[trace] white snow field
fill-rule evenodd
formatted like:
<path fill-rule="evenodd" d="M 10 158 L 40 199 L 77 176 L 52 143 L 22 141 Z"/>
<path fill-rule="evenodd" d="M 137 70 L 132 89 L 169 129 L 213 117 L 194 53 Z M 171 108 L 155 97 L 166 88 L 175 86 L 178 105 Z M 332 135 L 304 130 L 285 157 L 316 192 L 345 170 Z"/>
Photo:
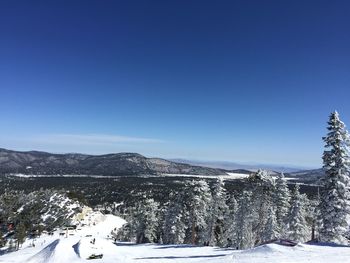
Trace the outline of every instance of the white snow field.
<path fill-rule="evenodd" d="M 122 243 L 114 244 L 111 238 L 111 232 L 125 224 L 125 220 L 112 215 L 106 215 L 87 209 L 75 219 L 81 223 L 76 230 L 56 231 L 53 236 L 47 235 L 43 235 L 35 240 L 35 247 L 32 246 L 33 240 L 27 240 L 19 251 L 10 253 L 0 256 L 0 262 L 15 263 L 29 262 L 30 263 L 67 263 L 90 262 L 105 262 L 110 263 L 115 262 L 130 263 L 128 262 L 151 263 L 183 263 L 187 262 L 191 263 L 200 262 L 224 263 L 228 262 L 237 263 L 278 263 L 306 262 L 311 263 L 326 263 L 330 262 L 337 263 L 343 263 L 350 262 L 350 247 L 312 245 L 300 244 L 294 247 L 288 247 L 275 244 L 264 245 L 253 249 L 241 251 L 230 249 L 210 247 L 199 247 L 187 245 L 167 245 Z M 91 260 L 86 259 L 93 254 L 103 254 L 103 258 Z"/>

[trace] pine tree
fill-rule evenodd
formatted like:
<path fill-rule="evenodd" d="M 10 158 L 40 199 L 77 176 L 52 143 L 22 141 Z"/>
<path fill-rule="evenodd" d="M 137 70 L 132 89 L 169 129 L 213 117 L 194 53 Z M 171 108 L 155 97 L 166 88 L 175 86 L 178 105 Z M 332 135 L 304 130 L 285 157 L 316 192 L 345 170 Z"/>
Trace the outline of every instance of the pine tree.
<path fill-rule="evenodd" d="M 310 236 L 310 240 L 318 240 L 318 238 L 317 234 L 319 230 L 318 220 L 319 218 L 319 202 L 318 195 L 316 198 L 309 200 L 305 195 L 306 200 L 304 201 L 308 204 L 306 208 L 306 212 L 307 216 L 306 215 L 306 220 L 308 224 Z"/>
<path fill-rule="evenodd" d="M 194 180 L 186 184 L 186 191 L 187 195 L 186 199 L 186 207 L 188 214 L 187 220 L 188 228 L 187 227 L 185 242 L 193 244 L 203 244 L 208 241 L 206 239 L 207 228 L 207 224 L 209 209 L 211 201 L 211 196 L 210 189 L 206 181 L 203 180 L 197 181 Z"/>
<path fill-rule="evenodd" d="M 276 189 L 274 197 L 274 203 L 276 207 L 276 216 L 277 224 L 279 229 L 280 235 L 281 236 L 285 235 L 287 229 L 286 228 L 286 222 L 289 210 L 290 193 L 288 188 L 286 179 L 285 178 L 283 173 L 281 173 L 281 174 L 277 176 L 276 182 L 275 187 L 276 185 Z"/>
<path fill-rule="evenodd" d="M 242 195 L 238 198 L 238 208 L 236 218 L 236 236 L 235 238 L 236 244 L 235 244 L 238 249 L 245 249 L 253 247 L 255 243 L 253 232 L 253 217 L 251 212 L 252 210 L 252 205 L 251 201 L 252 193 L 248 191 L 243 191 Z"/>
<path fill-rule="evenodd" d="M 207 240 L 209 241 L 209 245 L 216 246 L 222 246 L 222 237 L 224 230 L 224 218 L 228 211 L 228 207 L 226 203 L 226 191 L 224 187 L 224 182 L 222 178 L 218 178 L 214 184 L 212 195 L 212 198 L 210 206 L 210 211 L 208 223 L 208 236 Z"/>
<path fill-rule="evenodd" d="M 157 215 L 158 217 L 159 204 L 153 200 L 155 199 L 145 197 L 139 203 L 135 212 L 134 219 L 132 220 L 133 224 L 136 224 L 135 228 L 136 236 L 136 243 L 156 242 L 157 240 L 158 220 Z"/>
<path fill-rule="evenodd" d="M 308 235 L 307 228 L 305 205 L 305 197 L 299 193 L 299 186 L 300 185 L 296 184 L 292 193 L 290 210 L 288 224 L 289 234 L 289 238 L 295 241 L 302 242 L 306 241 Z"/>
<path fill-rule="evenodd" d="M 279 229 L 280 229 L 277 221 L 275 209 L 272 205 L 269 209 L 269 213 L 265 228 L 261 238 L 263 241 L 264 242 L 268 241 L 273 240 L 279 237 L 280 234 Z"/>
<path fill-rule="evenodd" d="M 275 190 L 275 184 L 274 180 L 271 175 L 268 174 L 267 171 L 262 170 L 258 170 L 257 173 L 250 175 L 248 179 L 250 183 L 249 188 L 248 188 L 251 193 L 251 213 L 253 228 L 253 232 L 254 246 L 263 242 L 262 236 L 265 231 L 265 229 L 269 214 L 269 209 L 273 204 L 273 198 Z"/>
<path fill-rule="evenodd" d="M 339 114 L 335 112 L 330 115 L 328 123 L 328 134 L 323 139 L 325 143 L 325 150 L 323 156 L 323 168 L 325 172 L 325 176 L 323 179 L 323 187 L 321 191 L 320 213 L 321 211 L 322 224 L 320 232 L 320 239 L 326 242 L 345 243 L 346 241 L 344 235 L 348 229 L 347 217 L 350 215 L 350 195 L 349 190 L 350 184 L 349 173 L 350 169 L 349 144 L 349 136 L 344 123 L 339 118 Z"/>
<path fill-rule="evenodd" d="M 124 211 L 123 218 L 125 219 L 127 223 L 122 226 L 117 232 L 117 239 L 123 241 L 137 242 L 136 241 L 136 230 L 138 226 L 138 223 L 135 215 L 137 214 L 137 208 L 135 207 L 129 207 Z"/>
<path fill-rule="evenodd" d="M 4 246 L 5 244 L 6 243 L 4 237 L 3 239 L 4 234 L 0 226 L 0 248 Z M 0 222 L 3 222 L 1 220 L 0 218 Z"/>
<path fill-rule="evenodd" d="M 163 229 L 163 235 L 162 239 L 164 244 L 182 244 L 184 241 L 186 229 L 186 226 L 184 221 L 186 217 L 186 212 L 184 208 L 183 193 L 179 193 L 175 194 L 173 192 L 170 196 L 170 201 L 166 211 L 164 220 Z"/>
<path fill-rule="evenodd" d="M 15 237 L 17 241 L 16 249 L 18 250 L 19 249 L 21 244 L 25 241 L 27 233 L 26 230 L 25 226 L 23 222 L 18 222 L 20 223 L 16 226 L 15 233 Z"/>
<path fill-rule="evenodd" d="M 314 226 L 316 234 L 315 233 L 315 238 L 318 240 L 320 240 L 320 234 L 322 227 L 322 223 L 321 206 L 321 200 L 320 189 L 318 188 L 317 196 L 315 200 L 315 205 L 316 205 L 314 210 L 315 218 Z"/>
<path fill-rule="evenodd" d="M 228 205 L 228 210 L 227 210 L 225 215 L 224 216 L 224 228 L 220 243 L 224 246 L 229 247 L 236 247 L 237 245 L 237 224 L 236 220 L 237 216 L 238 204 L 234 195 L 233 195 L 229 198 Z"/>

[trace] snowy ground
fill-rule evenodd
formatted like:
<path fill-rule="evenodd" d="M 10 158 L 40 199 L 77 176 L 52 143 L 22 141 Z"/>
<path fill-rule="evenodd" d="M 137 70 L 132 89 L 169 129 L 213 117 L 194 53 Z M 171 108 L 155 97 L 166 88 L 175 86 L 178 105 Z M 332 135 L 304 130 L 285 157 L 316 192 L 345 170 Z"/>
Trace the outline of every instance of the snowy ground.
<path fill-rule="evenodd" d="M 145 244 L 139 245 L 128 243 L 122 243 L 114 244 L 112 239 L 107 238 L 115 228 L 119 228 L 125 221 L 118 217 L 110 215 L 103 215 L 97 212 L 87 211 L 83 218 L 83 222 L 85 226 L 78 227 L 77 230 L 66 232 L 64 236 L 59 235 L 63 231 L 56 231 L 53 236 L 43 235 L 35 240 L 35 247 L 32 246 L 33 240 L 27 240 L 19 251 L 6 254 L 0 257 L 0 262 L 15 263 L 25 262 L 34 263 L 63 263 L 70 262 L 74 263 L 90 261 L 86 259 L 92 254 L 103 254 L 103 258 L 95 260 L 91 262 L 120 262 L 127 263 L 131 262 L 148 263 L 183 263 L 188 262 L 193 263 L 198 262 L 227 263 L 225 262 L 240 263 L 272 263 L 313 262 L 318 263 L 339 262 L 343 263 L 350 262 L 350 247 L 340 247 L 307 245 L 301 244 L 294 247 L 286 247 L 275 244 L 264 245 L 250 250 L 239 251 L 228 249 L 209 247 L 197 247 L 185 245 L 167 245 Z M 92 244 L 93 239 L 96 243 Z"/>
<path fill-rule="evenodd" d="M 131 262 L 166 263 L 204 262 L 221 263 L 231 262 L 236 263 L 288 263 L 303 262 L 320 263 L 339 262 L 343 263 L 350 262 L 350 248 L 346 247 L 338 247 L 299 245 L 295 247 L 285 247 L 273 244 L 262 246 L 251 250 L 241 251 L 208 247 L 201 247 L 145 244 L 139 245 L 124 243 L 113 244 L 110 240 L 96 238 L 95 246 L 90 243 L 91 238 L 81 238 L 73 237 L 63 238 L 53 237 L 49 238 L 42 237 L 46 239 L 46 245 L 39 244 L 34 248 L 30 247 L 24 248 L 17 252 L 11 253 L 0 257 L 0 262 L 17 263 L 21 262 L 42 263 L 48 263 L 81 262 L 92 261 L 85 259 L 93 253 L 104 255 L 102 259 L 97 259 L 96 262 L 120 262 L 127 263 Z"/>
<path fill-rule="evenodd" d="M 175 177 L 182 177 L 195 178 L 208 179 L 208 178 L 212 179 L 221 178 L 225 180 L 236 179 L 241 179 L 246 178 L 250 175 L 246 174 L 236 173 L 228 173 L 225 175 L 198 175 L 180 174 L 162 174 L 162 176 Z"/>
<path fill-rule="evenodd" d="M 288 247 L 275 244 L 269 244 L 263 246 L 257 247 L 253 249 L 242 251 L 238 251 L 233 253 L 232 262 L 243 263 L 331 263 L 343 263 L 350 262 L 350 247 L 340 247 L 330 246 L 312 245 L 300 244 L 294 247 Z"/>

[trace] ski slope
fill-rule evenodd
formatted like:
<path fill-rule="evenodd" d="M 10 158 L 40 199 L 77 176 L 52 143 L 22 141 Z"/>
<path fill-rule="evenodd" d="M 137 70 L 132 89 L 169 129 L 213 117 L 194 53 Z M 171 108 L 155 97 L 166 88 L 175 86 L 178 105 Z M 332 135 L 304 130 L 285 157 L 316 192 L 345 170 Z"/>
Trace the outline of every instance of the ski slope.
<path fill-rule="evenodd" d="M 105 262 L 110 263 L 115 262 L 132 263 L 130 262 L 161 263 L 183 263 L 188 262 L 192 263 L 199 262 L 225 263 L 229 262 L 236 263 L 293 263 L 297 262 L 306 263 L 350 262 L 350 247 L 344 247 L 319 246 L 311 245 L 298 245 L 295 247 L 284 247 L 279 245 L 273 244 L 266 245 L 249 250 L 241 251 L 209 247 L 197 247 L 182 245 L 167 245 L 145 244 L 139 245 L 128 243 L 119 243 L 116 245 L 109 240 L 100 238 L 96 238 L 95 245 L 90 244 L 90 239 L 86 238 L 62 237 L 54 240 L 46 246 L 37 248 L 33 248 L 27 247 L 20 250 L 0 257 L 0 262 L 17 263 L 23 262 L 36 263 L 59 263 L 70 262 L 74 263 L 83 262 Z M 93 260 L 86 260 L 91 253 L 102 253 L 104 258 Z"/>
<path fill-rule="evenodd" d="M 43 235 L 34 241 L 35 247 L 32 246 L 33 240 L 27 240 L 19 251 L 10 253 L 0 256 L 0 262 L 13 263 L 64 263 L 69 262 L 73 263 L 86 262 L 103 262 L 110 263 L 115 262 L 132 263 L 183 263 L 187 262 L 192 263 L 200 262 L 217 263 L 292 263 L 299 262 L 318 263 L 339 262 L 343 263 L 350 262 L 350 247 L 313 245 L 300 244 L 294 247 L 288 247 L 275 244 L 264 245 L 253 249 L 241 251 L 230 249 L 210 247 L 199 247 L 187 245 L 168 245 L 146 244 L 119 243 L 115 244 L 111 237 L 111 232 L 120 227 L 126 222 L 122 219 L 112 215 L 105 215 L 91 210 L 86 212 L 80 219 L 81 226 L 72 232 L 68 232 L 64 235 L 59 235 L 63 231 L 56 231 L 53 236 Z M 88 260 L 87 258 L 92 254 L 103 254 L 103 259 Z"/>

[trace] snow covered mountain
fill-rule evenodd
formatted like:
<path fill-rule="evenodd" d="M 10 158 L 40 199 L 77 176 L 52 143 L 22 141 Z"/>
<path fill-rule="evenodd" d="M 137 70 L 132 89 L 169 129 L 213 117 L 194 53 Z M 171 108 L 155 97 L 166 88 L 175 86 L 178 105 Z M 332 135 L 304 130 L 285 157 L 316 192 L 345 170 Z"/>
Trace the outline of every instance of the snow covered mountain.
<path fill-rule="evenodd" d="M 290 178 L 306 184 L 319 184 L 319 180 L 323 177 L 324 177 L 325 173 L 323 169 L 322 168 L 320 169 L 306 170 L 290 173 L 286 175 L 286 176 Z"/>
<path fill-rule="evenodd" d="M 55 154 L 35 151 L 23 152 L 0 149 L 0 174 L 19 173 L 23 174 L 58 175 L 62 175 L 66 174 L 73 175 L 97 175 L 116 176 L 165 173 L 172 174 L 214 175 L 222 175 L 226 174 L 226 170 L 205 167 L 173 162 L 158 158 L 148 158 L 136 153 L 121 153 L 102 155 L 66 154 Z"/>

